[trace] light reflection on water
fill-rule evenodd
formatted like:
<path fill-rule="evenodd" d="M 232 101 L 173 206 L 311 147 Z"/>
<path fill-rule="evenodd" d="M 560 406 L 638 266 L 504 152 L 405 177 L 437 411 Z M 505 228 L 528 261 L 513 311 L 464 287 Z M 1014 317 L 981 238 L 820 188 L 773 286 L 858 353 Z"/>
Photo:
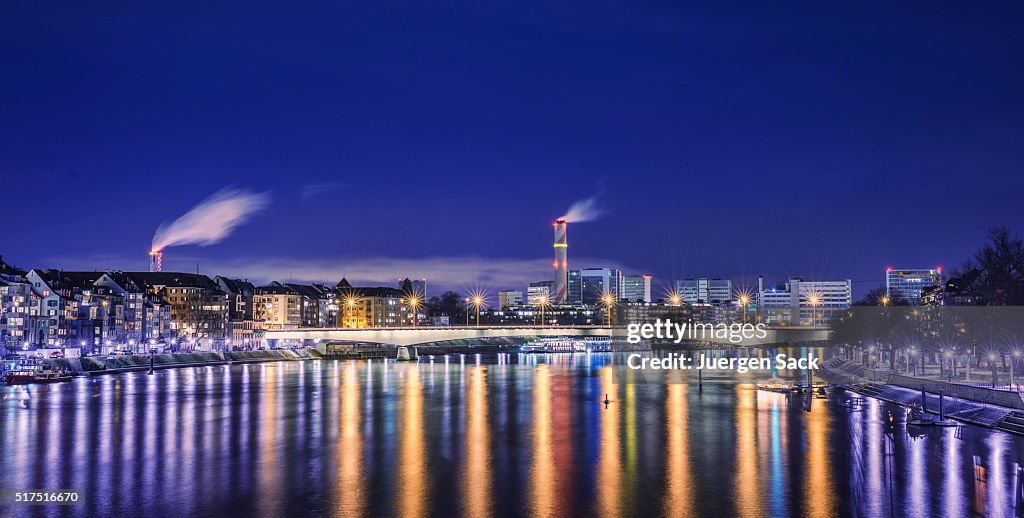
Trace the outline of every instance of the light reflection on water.
<path fill-rule="evenodd" d="M 322 361 L 196 368 L 81 379 L 65 384 L 30 388 L 31 402 L 22 387 L 0 387 L 0 451 L 3 488 L 76 488 L 84 490 L 86 505 L 56 508 L 10 508 L 14 515 L 136 515 L 144 508 L 148 516 L 275 516 L 306 513 L 337 516 L 524 515 L 544 517 L 569 515 L 776 516 L 782 515 L 1013 516 L 1024 439 L 973 427 L 927 431 L 917 437 L 908 436 L 903 410 L 875 399 L 848 409 L 849 394 L 814 401 L 811 414 L 784 395 L 756 391 L 752 384 L 765 375 L 709 373 L 701 390 L 694 378 L 664 376 L 659 382 L 622 384 L 624 356 L 576 355 L 425 358 L 419 363 Z"/>

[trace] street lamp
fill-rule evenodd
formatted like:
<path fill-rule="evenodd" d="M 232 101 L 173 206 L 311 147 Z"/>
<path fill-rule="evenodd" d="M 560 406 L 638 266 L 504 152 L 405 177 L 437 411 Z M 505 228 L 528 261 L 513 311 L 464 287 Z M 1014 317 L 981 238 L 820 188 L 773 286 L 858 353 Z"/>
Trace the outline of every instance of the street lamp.
<path fill-rule="evenodd" d="M 610 294 L 606 294 L 602 297 L 602 301 L 606 307 L 607 313 L 607 319 L 606 321 L 608 326 L 612 325 L 611 309 L 614 304 L 614 297 Z"/>
<path fill-rule="evenodd" d="M 887 307 L 890 301 L 889 297 L 888 296 L 884 296 L 881 298 L 881 302 L 883 306 L 883 307 Z"/>
<path fill-rule="evenodd" d="M 1011 353 L 1010 368 L 1010 384 L 1011 390 L 1013 390 L 1014 384 L 1014 363 L 1020 360 L 1023 355 L 1024 357 L 1024 351 L 1016 347 Z"/>
<path fill-rule="evenodd" d="M 472 302 L 475 307 L 476 313 L 476 325 L 479 326 L 480 324 L 480 308 L 482 304 L 483 306 L 484 300 L 481 295 L 473 295 Z"/>
<path fill-rule="evenodd" d="M 343 307 L 343 312 L 342 319 L 343 327 L 347 327 L 346 322 L 346 317 L 345 313 L 344 308 L 347 307 L 349 311 L 349 317 L 351 317 L 351 311 L 355 308 L 356 301 L 353 297 L 349 297 L 345 299 L 345 303 Z"/>
<path fill-rule="evenodd" d="M 544 313 L 546 307 L 548 303 L 548 298 L 546 295 L 542 295 L 537 298 L 540 308 L 540 317 L 541 323 L 540 321 L 541 326 L 547 325 L 546 324 Z"/>
<path fill-rule="evenodd" d="M 682 304 L 682 297 L 678 291 L 670 291 L 668 294 L 669 305 L 678 306 Z"/>
<path fill-rule="evenodd" d="M 996 360 L 996 356 L 994 353 L 990 353 L 986 356 L 990 362 L 990 365 L 992 373 L 992 388 L 996 388 L 997 380 L 997 372 L 995 360 Z"/>
<path fill-rule="evenodd" d="M 743 323 L 746 323 L 747 319 L 747 307 L 751 298 L 746 294 L 741 294 L 738 300 L 739 304 L 743 311 Z"/>
<path fill-rule="evenodd" d="M 949 364 L 946 368 L 947 377 L 950 382 L 952 382 L 953 376 L 954 361 L 953 358 L 954 355 L 952 350 L 948 350 L 945 352 L 945 356 Z"/>
<path fill-rule="evenodd" d="M 817 295 L 810 295 L 808 301 L 812 309 L 811 327 L 816 327 L 816 308 L 820 303 L 820 297 Z"/>
<path fill-rule="evenodd" d="M 417 308 L 421 302 L 419 298 L 414 295 L 410 295 L 406 301 L 407 305 L 412 309 L 413 313 L 413 322 L 414 328 L 417 324 L 418 318 Z"/>

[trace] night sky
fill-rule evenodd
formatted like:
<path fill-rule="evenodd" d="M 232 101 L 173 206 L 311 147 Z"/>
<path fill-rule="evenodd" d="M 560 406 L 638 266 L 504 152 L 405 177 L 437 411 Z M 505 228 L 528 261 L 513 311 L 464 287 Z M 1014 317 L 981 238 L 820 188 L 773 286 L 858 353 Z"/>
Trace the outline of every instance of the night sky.
<path fill-rule="evenodd" d="M 1017 2 L 952 3 L 832 2 L 684 5 L 680 2 L 427 1 L 297 2 L 195 2 L 6 2 L 0 9 L 0 201 L 4 216 L 0 255 L 21 267 L 143 270 L 154 230 L 225 186 L 270 193 L 272 203 L 219 245 L 168 248 L 164 269 L 271 279 L 392 281 L 399 276 L 430 277 L 436 287 L 504 289 L 544 277 L 551 265 L 551 221 L 579 199 L 597 195 L 604 218 L 569 226 L 569 267 L 619 265 L 629 273 L 652 273 L 658 285 L 687 276 L 733 277 L 742 285 L 762 273 L 772 282 L 791 275 L 814 279 L 853 278 L 857 294 L 882 284 L 884 267 L 957 266 L 983 242 L 988 227 L 1002 224 L 1024 234 L 1024 142 L 1024 4 Z"/>

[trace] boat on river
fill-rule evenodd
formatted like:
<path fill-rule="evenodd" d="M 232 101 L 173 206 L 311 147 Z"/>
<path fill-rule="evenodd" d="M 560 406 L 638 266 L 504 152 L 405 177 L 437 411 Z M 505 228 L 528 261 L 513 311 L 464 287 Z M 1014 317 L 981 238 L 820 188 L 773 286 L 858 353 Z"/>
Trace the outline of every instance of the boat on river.
<path fill-rule="evenodd" d="M 794 383 L 777 378 L 772 378 L 756 384 L 757 390 L 780 393 L 791 393 L 800 391 L 800 387 Z"/>
<path fill-rule="evenodd" d="M 39 367 L 33 366 L 15 369 L 9 372 L 4 376 L 4 382 L 8 385 L 38 384 L 57 383 L 71 380 L 72 376 L 59 371 L 53 370 L 46 366 Z"/>

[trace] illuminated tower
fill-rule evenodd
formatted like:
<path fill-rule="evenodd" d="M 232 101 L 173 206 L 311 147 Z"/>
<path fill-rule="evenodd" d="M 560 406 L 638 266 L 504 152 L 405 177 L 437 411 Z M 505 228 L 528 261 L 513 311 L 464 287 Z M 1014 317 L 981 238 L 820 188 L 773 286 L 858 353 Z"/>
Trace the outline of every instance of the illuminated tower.
<path fill-rule="evenodd" d="M 149 253 L 150 259 L 150 265 L 149 272 L 161 272 L 162 266 L 162 251 L 152 251 Z"/>
<path fill-rule="evenodd" d="M 553 304 L 561 304 L 566 302 L 568 291 L 567 239 L 567 222 L 564 220 L 558 220 L 553 223 L 554 229 L 554 265 L 555 276 L 550 301 Z"/>

